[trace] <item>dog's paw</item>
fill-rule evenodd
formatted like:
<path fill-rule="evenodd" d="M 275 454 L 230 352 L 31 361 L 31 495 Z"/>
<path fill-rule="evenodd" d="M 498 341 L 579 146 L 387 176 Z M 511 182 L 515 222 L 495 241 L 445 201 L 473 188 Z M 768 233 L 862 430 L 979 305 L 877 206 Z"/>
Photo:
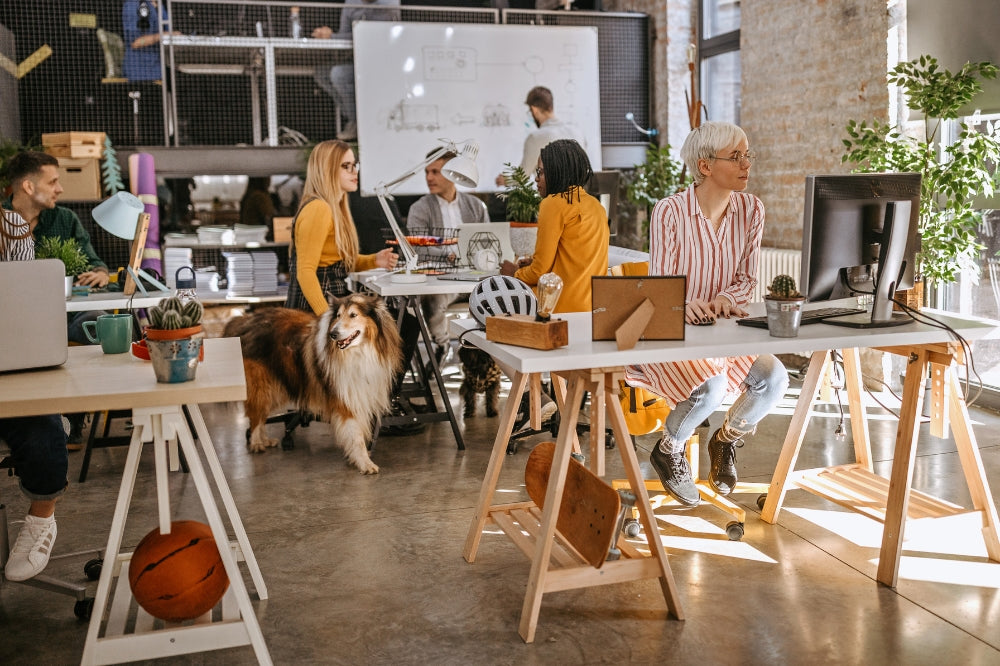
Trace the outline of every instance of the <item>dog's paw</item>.
<path fill-rule="evenodd" d="M 494 417 L 498 416 L 498 409 L 494 408 L 487 407 L 486 412 L 487 417 Z"/>
<path fill-rule="evenodd" d="M 278 445 L 279 439 L 271 438 L 264 436 L 259 437 L 251 437 L 248 443 L 248 448 L 251 453 L 262 453 L 268 448 L 274 447 Z"/>
<path fill-rule="evenodd" d="M 365 475 L 371 475 L 380 473 L 379 467 L 369 460 L 367 464 L 363 463 L 358 464 L 359 471 Z"/>

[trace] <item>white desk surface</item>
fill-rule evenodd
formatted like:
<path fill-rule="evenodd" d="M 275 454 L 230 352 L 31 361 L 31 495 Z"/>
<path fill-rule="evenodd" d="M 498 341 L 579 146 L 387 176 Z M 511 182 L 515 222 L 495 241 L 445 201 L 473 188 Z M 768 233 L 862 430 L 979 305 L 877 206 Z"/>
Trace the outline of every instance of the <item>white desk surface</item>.
<path fill-rule="evenodd" d="M 26 416 L 56 413 L 65 413 L 244 400 L 247 396 L 240 343 L 236 337 L 204 340 L 205 359 L 199 366 L 194 381 L 179 383 L 157 383 L 151 362 L 137 359 L 129 353 L 105 355 L 99 345 L 70 347 L 67 363 L 51 369 L 0 374 L 0 417 Z"/>
<path fill-rule="evenodd" d="M 164 292 L 151 290 L 148 295 L 144 295 L 139 291 L 132 297 L 125 296 L 122 292 L 96 292 L 83 297 L 77 296 L 66 300 L 66 312 L 143 308 L 152 307 L 168 296 L 173 295 L 174 291 Z"/>
<path fill-rule="evenodd" d="M 782 354 L 830 349 L 861 348 L 935 343 L 949 340 L 948 332 L 925 324 L 914 323 L 898 327 L 860 330 L 818 323 L 801 326 L 797 338 L 779 338 L 770 336 L 767 330 L 736 325 L 735 320 L 720 319 L 712 326 L 685 326 L 685 341 L 639 341 L 632 350 L 618 351 L 614 341 L 592 341 L 590 313 L 569 313 L 552 316 L 566 319 L 569 324 L 569 344 L 561 348 L 545 351 L 487 341 L 483 330 L 470 333 L 463 337 L 515 371 L 529 373 L 624 366 L 634 364 L 770 353 Z M 969 316 L 924 309 L 924 313 L 946 323 L 968 340 L 1000 338 L 1000 322 Z M 476 326 L 476 322 L 469 318 L 450 321 L 451 331 L 457 335 Z M 762 314 L 763 304 L 751 305 L 751 315 Z"/>
<path fill-rule="evenodd" d="M 439 279 L 435 276 L 427 276 L 426 281 L 415 283 L 398 283 L 392 282 L 392 276 L 382 269 L 376 269 L 368 271 L 351 273 L 349 277 L 354 283 L 365 286 L 383 297 L 396 296 L 408 296 L 454 294 L 470 294 L 478 283 L 474 281 L 452 280 L 445 280 Z"/>

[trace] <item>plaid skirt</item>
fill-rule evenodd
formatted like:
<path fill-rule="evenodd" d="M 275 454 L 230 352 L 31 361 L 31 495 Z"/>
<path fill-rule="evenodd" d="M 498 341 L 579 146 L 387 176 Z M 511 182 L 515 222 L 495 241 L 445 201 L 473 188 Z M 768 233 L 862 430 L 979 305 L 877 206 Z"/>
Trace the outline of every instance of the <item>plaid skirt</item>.
<path fill-rule="evenodd" d="M 347 280 L 348 271 L 345 264 L 342 260 L 330 265 L 317 268 L 317 276 L 321 288 L 328 302 L 331 296 L 342 297 L 348 295 Z M 312 308 L 303 294 L 297 279 L 297 261 L 294 255 L 290 259 L 289 273 L 290 277 L 288 291 L 284 307 L 313 312 Z"/>

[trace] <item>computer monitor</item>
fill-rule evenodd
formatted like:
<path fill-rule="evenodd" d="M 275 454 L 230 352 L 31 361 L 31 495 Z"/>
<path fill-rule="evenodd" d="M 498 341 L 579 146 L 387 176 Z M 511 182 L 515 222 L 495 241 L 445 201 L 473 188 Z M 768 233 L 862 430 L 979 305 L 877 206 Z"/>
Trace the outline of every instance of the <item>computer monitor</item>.
<path fill-rule="evenodd" d="M 806 177 L 802 260 L 800 286 L 809 301 L 823 301 L 870 293 L 873 299 L 871 312 L 824 320 L 825 323 L 863 328 L 885 327 L 909 323 L 913 320 L 904 314 L 893 313 L 892 300 L 897 289 L 913 287 L 914 258 L 919 246 L 918 223 L 921 177 L 916 173 L 865 173 L 842 175 L 812 175 Z"/>

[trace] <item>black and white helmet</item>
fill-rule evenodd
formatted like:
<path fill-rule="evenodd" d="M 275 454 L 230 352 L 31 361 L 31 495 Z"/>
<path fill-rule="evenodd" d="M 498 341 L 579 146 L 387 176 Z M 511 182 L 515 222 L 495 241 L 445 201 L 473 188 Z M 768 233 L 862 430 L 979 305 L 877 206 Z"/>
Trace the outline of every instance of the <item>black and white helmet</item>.
<path fill-rule="evenodd" d="M 472 291 L 469 298 L 469 306 L 471 314 L 481 326 L 485 326 L 486 317 L 507 314 L 535 315 L 537 307 L 537 300 L 530 287 L 525 283 L 513 277 L 499 275 L 489 277 L 479 282 Z"/>

